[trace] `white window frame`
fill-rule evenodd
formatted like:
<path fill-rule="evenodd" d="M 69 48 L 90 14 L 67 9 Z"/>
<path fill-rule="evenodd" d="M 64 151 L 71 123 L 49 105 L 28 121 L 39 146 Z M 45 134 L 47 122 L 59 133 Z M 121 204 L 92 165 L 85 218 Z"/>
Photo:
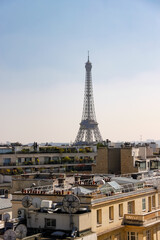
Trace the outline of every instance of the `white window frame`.
<path fill-rule="evenodd" d="M 119 204 L 119 218 L 122 218 L 123 216 L 123 203 Z"/>
<path fill-rule="evenodd" d="M 97 209 L 96 213 L 97 215 L 96 222 L 97 220 L 97 225 L 103 224 L 102 223 L 102 209 Z"/>
<path fill-rule="evenodd" d="M 111 221 L 109 222 L 114 221 L 114 206 L 110 206 L 109 209 L 109 221 Z"/>
<path fill-rule="evenodd" d="M 146 240 L 151 240 L 151 232 L 152 231 L 148 230 L 146 232 Z"/>
<path fill-rule="evenodd" d="M 142 211 L 146 211 L 146 198 L 142 198 Z"/>
<path fill-rule="evenodd" d="M 156 207 L 156 202 L 155 195 L 152 195 L 152 209 L 155 209 Z"/>
<path fill-rule="evenodd" d="M 127 240 L 138 240 L 138 233 L 136 232 L 128 232 L 127 235 Z"/>
<path fill-rule="evenodd" d="M 135 208 L 134 204 L 135 206 L 135 202 L 134 201 L 130 201 L 129 203 L 128 201 L 128 207 L 127 205 L 128 209 L 128 214 L 134 214 L 135 210 L 134 208 Z"/>

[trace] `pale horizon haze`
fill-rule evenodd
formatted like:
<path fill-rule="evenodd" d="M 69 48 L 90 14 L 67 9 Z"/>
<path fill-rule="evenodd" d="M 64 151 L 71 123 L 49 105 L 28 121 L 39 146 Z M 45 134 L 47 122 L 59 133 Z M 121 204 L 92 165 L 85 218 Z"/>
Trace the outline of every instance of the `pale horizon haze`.
<path fill-rule="evenodd" d="M 160 140 L 160 113 L 159 109 L 160 99 L 160 1 L 156 0 L 82 0 L 78 1 L 72 0 L 13 0 L 0 0 L 0 100 L 1 104 L 0 111 L 0 143 L 19 141 L 23 143 L 36 142 L 74 142 L 78 131 L 82 115 L 85 83 L 85 65 L 89 49 L 92 66 L 92 74 L 94 101 L 96 116 L 103 139 L 109 139 L 113 141 L 134 141 L 150 139 Z"/>

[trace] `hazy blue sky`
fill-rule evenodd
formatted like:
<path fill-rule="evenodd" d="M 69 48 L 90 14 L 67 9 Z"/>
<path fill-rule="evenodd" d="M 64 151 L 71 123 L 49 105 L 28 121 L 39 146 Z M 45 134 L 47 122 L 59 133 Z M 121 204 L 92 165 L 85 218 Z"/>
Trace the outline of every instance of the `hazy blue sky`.
<path fill-rule="evenodd" d="M 160 0 L 154 0 L 48 0 L 0 0 L 0 7 L 0 114 L 0 142 L 17 141 L 24 143 L 36 141 L 41 142 L 67 142 L 74 141 L 78 131 L 82 113 L 84 91 L 85 71 L 84 65 L 87 59 L 87 51 L 90 50 L 90 59 L 93 65 L 92 74 L 96 115 L 100 130 L 103 138 L 118 141 L 140 140 L 140 134 L 143 140 L 148 139 L 160 139 L 160 112 L 159 108 L 160 102 Z"/>

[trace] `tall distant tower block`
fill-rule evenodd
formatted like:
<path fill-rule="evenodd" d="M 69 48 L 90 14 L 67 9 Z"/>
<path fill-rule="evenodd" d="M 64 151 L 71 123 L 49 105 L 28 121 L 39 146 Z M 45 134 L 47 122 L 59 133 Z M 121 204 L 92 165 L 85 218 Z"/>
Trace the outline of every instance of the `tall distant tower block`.
<path fill-rule="evenodd" d="M 91 73 L 92 65 L 90 61 L 89 60 L 89 54 L 88 56 L 88 60 L 85 65 L 86 70 L 85 87 L 84 101 L 82 119 L 80 125 L 80 126 L 75 142 L 76 145 L 91 144 L 92 144 L 95 142 L 101 142 L 103 141 L 98 127 L 98 122 L 97 124 L 94 106 L 93 92 L 92 83 L 92 78 Z"/>

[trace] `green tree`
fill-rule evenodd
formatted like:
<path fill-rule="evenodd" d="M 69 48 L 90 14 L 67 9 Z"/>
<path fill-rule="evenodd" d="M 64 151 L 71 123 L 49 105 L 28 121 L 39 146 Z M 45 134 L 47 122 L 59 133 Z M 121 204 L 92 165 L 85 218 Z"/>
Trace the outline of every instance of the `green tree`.
<path fill-rule="evenodd" d="M 70 162 L 71 160 L 71 158 L 67 156 L 66 155 L 63 159 L 64 162 Z"/>

